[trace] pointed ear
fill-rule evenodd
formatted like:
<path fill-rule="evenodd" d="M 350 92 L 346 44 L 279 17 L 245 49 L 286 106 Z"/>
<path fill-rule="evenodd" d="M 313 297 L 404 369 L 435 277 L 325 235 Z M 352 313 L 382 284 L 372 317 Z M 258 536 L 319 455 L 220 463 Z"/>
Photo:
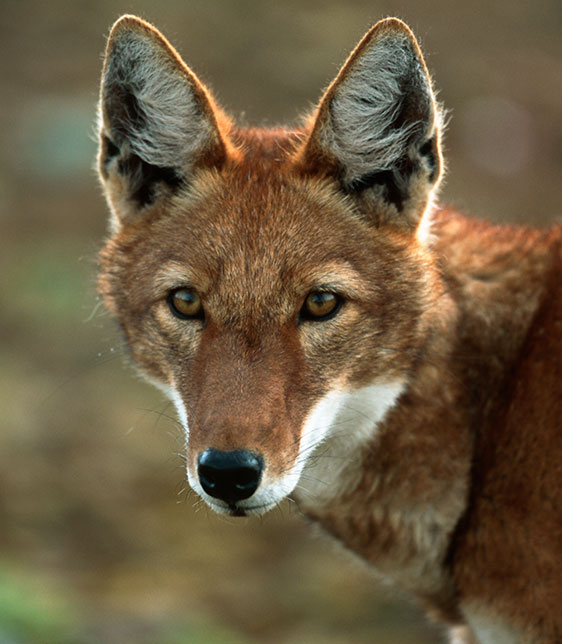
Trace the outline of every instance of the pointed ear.
<path fill-rule="evenodd" d="M 313 117 L 308 136 L 298 154 L 297 164 L 304 173 L 326 175 L 336 178 L 342 190 L 354 198 L 362 211 L 379 223 L 389 221 L 401 227 L 411 229 L 416 227 L 426 208 L 441 171 L 441 160 L 439 144 L 439 114 L 428 73 L 419 47 L 410 29 L 398 19 L 390 18 L 378 23 L 369 31 L 353 52 L 323 97 Z"/>
<path fill-rule="evenodd" d="M 198 167 L 221 166 L 232 149 L 228 139 L 228 121 L 215 106 L 207 90 L 183 62 L 174 49 L 158 31 L 146 22 L 133 16 L 123 16 L 114 24 L 108 40 L 101 84 L 99 170 L 110 206 L 116 218 L 114 224 L 139 216 L 144 209 L 188 183 Z"/>

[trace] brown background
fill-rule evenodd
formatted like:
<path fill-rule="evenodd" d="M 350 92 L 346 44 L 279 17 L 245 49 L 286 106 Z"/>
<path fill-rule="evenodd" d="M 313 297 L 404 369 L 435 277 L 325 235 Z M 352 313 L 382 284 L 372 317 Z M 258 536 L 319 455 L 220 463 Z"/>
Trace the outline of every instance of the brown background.
<path fill-rule="evenodd" d="M 373 21 L 390 14 L 404 18 L 420 37 L 450 119 L 446 144 L 450 167 L 442 198 L 476 214 L 496 220 L 544 225 L 561 215 L 562 144 L 560 79 L 562 4 L 557 0 L 304 1 L 215 0 L 79 2 L 2 0 L 0 10 L 0 642 L 159 643 L 417 643 L 442 641 L 439 631 L 429 628 L 413 604 L 376 584 L 369 574 L 327 540 L 314 533 L 288 504 L 260 520 L 228 520 L 211 515 L 184 486 L 180 438 L 170 405 L 123 366 L 118 335 L 95 298 L 95 254 L 105 233 L 105 206 L 93 171 L 95 106 L 104 39 L 113 20 L 126 11 L 137 13 L 158 25 L 194 68 L 215 89 L 222 103 L 245 123 L 292 122 L 315 102 L 354 44 Z"/>

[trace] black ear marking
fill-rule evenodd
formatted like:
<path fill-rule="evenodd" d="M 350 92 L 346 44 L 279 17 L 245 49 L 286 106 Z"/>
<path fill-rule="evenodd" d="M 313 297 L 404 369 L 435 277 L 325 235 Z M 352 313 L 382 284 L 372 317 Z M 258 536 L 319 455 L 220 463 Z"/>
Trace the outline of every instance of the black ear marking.
<path fill-rule="evenodd" d="M 118 146 L 110 139 L 106 135 L 102 135 L 102 141 L 104 148 L 104 153 L 103 162 L 106 167 L 115 157 L 119 155 L 120 151 Z"/>
<path fill-rule="evenodd" d="M 439 168 L 436 137 L 435 135 L 420 145 L 419 152 L 420 156 L 424 158 L 427 168 L 431 171 L 428 178 L 430 182 L 434 182 L 437 178 Z"/>
<path fill-rule="evenodd" d="M 368 189 L 378 186 L 382 187 L 382 196 L 384 200 L 395 205 L 398 211 L 402 211 L 409 197 L 409 184 L 412 174 L 416 171 L 418 164 L 405 157 L 392 168 L 383 170 L 375 170 L 364 175 L 344 186 L 344 190 L 349 194 L 357 195 Z"/>
<path fill-rule="evenodd" d="M 428 156 L 432 153 L 433 143 L 433 139 L 429 139 L 424 144 L 423 143 L 419 149 L 420 154 L 423 156 Z"/>
<path fill-rule="evenodd" d="M 101 167 L 106 178 L 109 173 L 109 169 L 113 161 L 116 159 L 115 170 L 128 180 L 129 196 L 140 208 L 149 205 L 154 201 L 158 184 L 165 184 L 173 193 L 185 184 L 185 178 L 174 168 L 165 166 L 163 167 L 148 163 L 132 152 L 122 154 L 121 150 L 107 135 L 102 134 L 102 143 Z"/>
<path fill-rule="evenodd" d="M 130 198 L 137 203 L 140 208 L 152 204 L 156 196 L 156 187 L 162 183 L 169 187 L 173 192 L 177 191 L 184 183 L 184 179 L 175 168 L 169 167 L 161 167 L 147 163 L 137 155 L 131 154 L 118 161 L 117 168 L 118 172 L 128 178 L 130 190 Z"/>
<path fill-rule="evenodd" d="M 103 177 L 107 179 L 109 167 L 112 161 L 120 155 L 120 148 L 104 133 L 102 133 L 100 143 L 100 171 Z"/>
<path fill-rule="evenodd" d="M 368 189 L 378 186 L 382 186 L 384 200 L 395 205 L 398 211 L 401 211 L 408 196 L 407 190 L 403 191 L 403 186 L 404 182 L 394 168 L 393 170 L 384 170 L 368 173 L 353 181 L 347 186 L 345 191 L 349 194 L 357 195 Z"/>
<path fill-rule="evenodd" d="M 106 174 L 112 161 L 118 159 L 116 167 L 117 172 L 128 179 L 129 193 L 130 198 L 141 208 L 151 204 L 155 199 L 157 185 L 163 183 L 174 192 L 183 185 L 184 179 L 176 168 L 151 164 L 130 150 L 127 143 L 147 129 L 147 123 L 146 116 L 134 92 L 134 88 L 124 83 L 115 83 L 108 95 L 107 107 L 113 117 L 111 128 L 114 140 L 110 139 L 106 134 L 102 134 L 102 166 Z"/>
<path fill-rule="evenodd" d="M 395 205 L 398 211 L 402 210 L 409 197 L 409 182 L 413 174 L 420 169 L 420 163 L 406 156 L 396 162 L 395 166 L 390 169 L 372 171 L 344 185 L 345 193 L 358 195 L 365 190 L 378 186 L 382 187 L 382 198 Z M 436 180 L 438 172 L 438 164 L 436 136 L 434 135 L 423 143 L 418 149 L 419 158 L 425 160 L 425 167 L 429 170 L 428 181 L 432 183 Z"/>

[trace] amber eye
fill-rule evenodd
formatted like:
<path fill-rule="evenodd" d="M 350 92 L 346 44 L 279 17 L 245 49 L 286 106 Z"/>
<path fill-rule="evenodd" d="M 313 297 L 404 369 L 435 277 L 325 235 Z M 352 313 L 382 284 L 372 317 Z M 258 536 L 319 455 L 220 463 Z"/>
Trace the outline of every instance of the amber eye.
<path fill-rule="evenodd" d="M 342 298 L 338 295 L 332 292 L 312 291 L 306 298 L 300 313 L 300 320 L 319 321 L 324 321 L 329 319 L 335 315 L 340 309 L 342 302 Z"/>
<path fill-rule="evenodd" d="M 180 288 L 171 292 L 167 299 L 171 312 L 177 317 L 184 319 L 203 319 L 204 313 L 201 298 L 194 290 L 186 288 Z"/>

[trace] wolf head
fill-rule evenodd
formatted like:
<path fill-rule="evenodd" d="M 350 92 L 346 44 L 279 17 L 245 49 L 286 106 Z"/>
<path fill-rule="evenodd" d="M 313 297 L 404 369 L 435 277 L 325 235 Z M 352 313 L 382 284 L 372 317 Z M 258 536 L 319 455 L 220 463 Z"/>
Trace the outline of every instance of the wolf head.
<path fill-rule="evenodd" d="M 433 312 L 443 290 L 427 242 L 433 194 L 440 178 L 439 113 L 421 52 L 408 26 L 396 19 L 381 20 L 363 38 L 302 128 L 293 130 L 239 130 L 217 106 L 211 95 L 156 28 L 137 18 L 126 15 L 113 26 L 108 43 L 101 85 L 99 170 L 111 213 L 111 235 L 100 255 L 99 290 L 122 330 L 136 366 L 172 398 L 187 436 L 187 467 L 190 484 L 216 511 L 238 515 L 265 512 L 291 493 L 320 502 L 353 482 L 349 472 L 357 446 L 376 442 L 377 426 L 404 392 L 424 338 L 435 330 Z"/>

